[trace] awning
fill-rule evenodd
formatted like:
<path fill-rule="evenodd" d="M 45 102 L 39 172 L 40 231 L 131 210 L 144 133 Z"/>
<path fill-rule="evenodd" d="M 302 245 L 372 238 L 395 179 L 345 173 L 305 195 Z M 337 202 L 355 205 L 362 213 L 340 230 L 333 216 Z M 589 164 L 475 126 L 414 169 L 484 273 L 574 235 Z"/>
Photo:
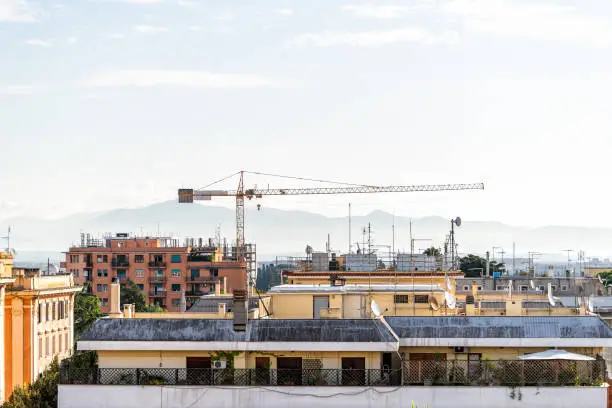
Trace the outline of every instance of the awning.
<path fill-rule="evenodd" d="M 571 360 L 575 361 L 582 360 L 595 360 L 595 358 L 588 356 L 578 354 L 569 352 L 564 350 L 556 350 L 552 349 L 546 351 L 519 356 L 519 359 L 524 360 Z"/>

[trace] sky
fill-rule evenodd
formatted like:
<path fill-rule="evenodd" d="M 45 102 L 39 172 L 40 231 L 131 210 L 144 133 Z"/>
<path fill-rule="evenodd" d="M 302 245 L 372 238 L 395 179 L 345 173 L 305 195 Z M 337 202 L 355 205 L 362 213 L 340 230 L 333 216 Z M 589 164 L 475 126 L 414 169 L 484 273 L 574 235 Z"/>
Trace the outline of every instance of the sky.
<path fill-rule="evenodd" d="M 376 208 L 406 216 L 440 215 L 475 220 L 494 220 L 516 225 L 575 225 L 612 227 L 609 211 L 609 154 L 612 148 L 612 120 L 609 104 L 612 87 L 612 3 L 592 0 L 569 1 L 431 0 L 361 2 L 357 0 L 262 1 L 244 0 L 0 0 L 0 219 L 22 216 L 53 218 L 75 213 L 141 206 L 176 198 L 177 187 L 202 187 L 240 170 L 370 185 L 398 185 L 485 182 L 485 191 L 338 196 L 266 197 L 259 203 L 264 207 L 310 210 L 332 216 L 346 215 L 349 201 L 355 214 L 364 214 Z M 320 186 L 324 183 L 247 174 L 246 185 L 278 187 Z M 235 189 L 235 177 L 215 187 Z M 232 199 L 221 199 L 214 204 L 232 206 Z"/>

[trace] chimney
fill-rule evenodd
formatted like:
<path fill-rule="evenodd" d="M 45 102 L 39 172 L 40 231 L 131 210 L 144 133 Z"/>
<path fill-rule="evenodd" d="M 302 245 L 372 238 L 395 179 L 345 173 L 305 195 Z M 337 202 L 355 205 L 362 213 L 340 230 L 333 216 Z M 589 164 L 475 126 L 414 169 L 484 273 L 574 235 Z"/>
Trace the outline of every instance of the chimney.
<path fill-rule="evenodd" d="M 215 296 L 220 296 L 221 294 L 221 280 L 217 280 L 215 284 Z"/>
<path fill-rule="evenodd" d="M 223 292 L 224 294 L 228 294 L 227 285 L 227 276 L 226 276 L 221 277 L 221 278 L 223 282 Z"/>
<path fill-rule="evenodd" d="M 110 301 L 110 311 L 109 316 L 112 318 L 122 318 L 123 314 L 120 309 L 120 285 L 118 277 L 114 277 L 111 284 Z"/>
<path fill-rule="evenodd" d="M 179 310 L 182 313 L 186 312 L 186 300 L 185 291 L 183 288 L 181 291 L 180 305 Z"/>
<path fill-rule="evenodd" d="M 233 325 L 234 331 L 246 331 L 248 320 L 248 294 L 246 289 L 235 289 L 233 295 Z"/>
<path fill-rule="evenodd" d="M 227 307 L 226 303 L 219 303 L 218 306 L 218 314 L 220 318 L 225 318 L 226 316 Z"/>
<path fill-rule="evenodd" d="M 478 293 L 478 282 L 474 280 L 473 282 L 472 280 L 471 290 L 472 288 L 472 295 L 476 300 Z"/>

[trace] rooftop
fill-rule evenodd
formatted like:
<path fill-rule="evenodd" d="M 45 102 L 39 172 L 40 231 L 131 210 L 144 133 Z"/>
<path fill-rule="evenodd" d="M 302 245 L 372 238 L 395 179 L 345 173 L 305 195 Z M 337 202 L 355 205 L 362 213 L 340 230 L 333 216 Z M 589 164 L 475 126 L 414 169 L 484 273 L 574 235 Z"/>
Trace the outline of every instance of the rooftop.
<path fill-rule="evenodd" d="M 337 286 L 332 286 L 328 284 L 286 284 L 273 287 L 267 293 L 351 293 L 376 292 L 444 292 L 440 285 L 433 284 L 417 284 L 413 285 L 407 284 L 348 284 Z"/>

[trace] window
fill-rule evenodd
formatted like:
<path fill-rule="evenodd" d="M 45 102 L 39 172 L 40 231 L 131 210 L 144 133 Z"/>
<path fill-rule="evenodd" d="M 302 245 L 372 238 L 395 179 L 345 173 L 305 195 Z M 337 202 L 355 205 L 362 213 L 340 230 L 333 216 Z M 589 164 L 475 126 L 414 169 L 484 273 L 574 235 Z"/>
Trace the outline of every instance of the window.
<path fill-rule="evenodd" d="M 561 285 L 561 291 L 566 291 L 568 290 L 568 286 L 566 285 Z"/>
<path fill-rule="evenodd" d="M 63 341 L 62 337 L 64 337 L 60 334 L 58 334 L 58 351 L 60 354 L 63 350 L 62 345 L 62 339 Z"/>
<path fill-rule="evenodd" d="M 142 291 L 144 291 L 144 284 L 137 284 L 138 288 Z"/>
<path fill-rule="evenodd" d="M 52 351 L 52 355 L 55 355 L 56 351 L 56 348 L 55 335 L 52 335 L 51 337 Z"/>
<path fill-rule="evenodd" d="M 97 270 L 97 275 L 98 277 L 102 277 L 102 270 L 100 269 Z"/>
<path fill-rule="evenodd" d="M 414 302 L 420 304 L 427 304 L 429 301 L 429 296 L 427 295 L 415 295 L 414 298 Z"/>
<path fill-rule="evenodd" d="M 45 355 L 48 356 L 50 351 L 49 344 L 49 336 L 46 336 L 45 339 Z"/>
<path fill-rule="evenodd" d="M 192 278 L 196 278 L 200 277 L 200 270 L 198 269 L 191 269 L 191 276 Z"/>
<path fill-rule="evenodd" d="M 508 289 L 504 286 L 498 285 L 496 286 L 496 290 L 501 291 L 506 290 L 504 289 Z"/>
<path fill-rule="evenodd" d="M 134 262 L 137 263 L 144 263 L 144 255 L 135 255 Z"/>
<path fill-rule="evenodd" d="M 479 292 L 480 291 L 483 289 L 482 286 L 478 286 L 477 288 Z"/>
<path fill-rule="evenodd" d="M 79 263 L 79 255 L 70 255 L 70 262 L 73 263 Z"/>
<path fill-rule="evenodd" d="M 42 337 L 39 337 L 38 345 L 39 351 L 39 358 L 42 358 L 43 356 L 43 341 Z"/>
<path fill-rule="evenodd" d="M 104 255 L 103 258 L 103 263 L 108 263 L 108 255 Z"/>
<path fill-rule="evenodd" d="M 118 269 L 117 272 L 117 276 L 120 278 L 125 278 L 127 273 L 125 269 Z"/>
<path fill-rule="evenodd" d="M 180 307 L 180 299 L 172 299 L 172 306 L 176 307 Z"/>
<path fill-rule="evenodd" d="M 179 284 L 172 284 L 172 291 L 175 292 L 179 292 L 181 289 L 181 285 Z"/>
<path fill-rule="evenodd" d="M 539 286 L 538 285 L 537 290 L 542 291 L 543 291 L 545 290 L 544 286 Z"/>
<path fill-rule="evenodd" d="M 463 291 L 469 291 L 470 287 L 469 289 L 469 286 L 465 285 L 464 287 L 463 285 Z"/>
<path fill-rule="evenodd" d="M 101 303 L 103 307 L 107 307 L 108 305 L 108 298 L 101 298 Z"/>
<path fill-rule="evenodd" d="M 119 241 L 118 243 L 118 247 L 121 248 L 124 246 L 124 242 L 123 241 Z"/>
<path fill-rule="evenodd" d="M 70 317 L 69 316 L 69 300 L 65 300 L 65 310 L 66 318 Z"/>
<path fill-rule="evenodd" d="M 102 287 L 104 286 L 101 284 L 97 284 L 97 292 L 101 292 L 103 291 Z"/>
<path fill-rule="evenodd" d="M 556 289 L 556 285 L 552 285 L 551 288 L 554 292 Z"/>
<path fill-rule="evenodd" d="M 44 304 L 40 303 L 38 305 L 38 323 L 42 323 L 43 319 L 42 320 L 43 309 L 43 305 Z"/>
<path fill-rule="evenodd" d="M 172 275 L 170 276 L 175 277 L 179 277 L 181 276 L 181 272 L 180 269 L 172 269 Z"/>
<path fill-rule="evenodd" d="M 103 261 L 103 257 L 100 255 L 97 256 L 97 261 L 98 263 L 102 263 Z"/>
<path fill-rule="evenodd" d="M 49 316 L 50 318 L 50 312 L 49 308 L 50 306 L 48 302 L 46 303 L 45 320 L 45 321 L 49 321 L 50 320 Z"/>
<path fill-rule="evenodd" d="M 527 292 L 528 290 L 528 286 L 526 285 L 521 285 L 520 287 L 520 291 L 523 292 Z"/>
<path fill-rule="evenodd" d="M 58 319 L 62 320 L 63 318 L 63 302 L 60 301 L 58 304 Z"/>
<path fill-rule="evenodd" d="M 54 302 L 52 302 L 52 320 L 56 320 L 56 303 Z"/>
<path fill-rule="evenodd" d="M 69 333 L 67 331 L 65 334 L 65 345 L 66 351 L 69 351 L 70 349 L 69 337 Z"/>
<path fill-rule="evenodd" d="M 135 272 L 135 276 L 136 278 L 140 278 L 144 277 L 144 269 L 136 269 Z"/>
<path fill-rule="evenodd" d="M 409 296 L 407 295 L 394 295 L 394 303 L 398 304 L 399 303 L 409 303 Z"/>
<path fill-rule="evenodd" d="M 108 269 L 104 269 L 103 273 L 104 275 L 104 277 L 108 277 Z"/>
<path fill-rule="evenodd" d="M 181 255 L 172 255 L 171 258 L 171 262 L 174 263 L 180 263 L 181 261 Z"/>
<path fill-rule="evenodd" d="M 103 292 L 108 292 L 108 284 L 103 284 Z"/>

